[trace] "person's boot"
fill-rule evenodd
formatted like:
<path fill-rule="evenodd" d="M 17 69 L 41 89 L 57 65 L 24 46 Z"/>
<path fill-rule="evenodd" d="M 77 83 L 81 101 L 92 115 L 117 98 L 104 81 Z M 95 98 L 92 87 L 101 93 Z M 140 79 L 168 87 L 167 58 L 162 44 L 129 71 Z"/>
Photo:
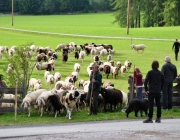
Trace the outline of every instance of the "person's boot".
<path fill-rule="evenodd" d="M 153 123 L 152 118 L 148 117 L 147 119 L 142 122 L 144 123 Z"/>
<path fill-rule="evenodd" d="M 157 123 L 161 123 L 161 118 L 156 118 L 155 122 Z"/>

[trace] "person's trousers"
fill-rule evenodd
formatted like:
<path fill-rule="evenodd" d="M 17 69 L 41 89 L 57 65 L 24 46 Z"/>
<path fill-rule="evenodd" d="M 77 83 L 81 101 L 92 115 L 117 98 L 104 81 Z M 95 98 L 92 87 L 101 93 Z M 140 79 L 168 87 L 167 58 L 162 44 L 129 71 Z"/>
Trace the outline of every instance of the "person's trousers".
<path fill-rule="evenodd" d="M 152 93 L 150 93 L 148 94 L 149 106 L 149 112 L 148 116 L 149 118 L 153 118 L 154 103 L 154 101 L 155 101 L 157 108 L 157 110 L 156 117 L 159 118 L 161 117 L 161 102 L 160 101 L 161 97 L 160 93 L 155 94 L 157 93 L 150 94 Z"/>
<path fill-rule="evenodd" d="M 141 100 L 142 98 L 142 87 L 136 87 L 136 98 Z"/>
<path fill-rule="evenodd" d="M 178 56 L 179 50 L 175 50 L 175 60 L 177 61 L 178 60 Z"/>
<path fill-rule="evenodd" d="M 165 82 L 163 86 L 163 92 L 162 97 L 163 95 L 163 101 L 162 99 L 163 103 L 163 109 L 172 109 L 172 93 L 173 83 L 171 82 Z"/>
<path fill-rule="evenodd" d="M 99 91 L 93 91 L 92 94 L 93 99 L 92 97 L 91 100 L 91 105 L 90 110 L 91 108 L 90 112 L 94 114 L 97 114 L 98 110 L 98 101 Z M 90 106 L 90 102 L 91 90 L 89 90 L 87 95 L 86 100 L 89 106 Z"/>

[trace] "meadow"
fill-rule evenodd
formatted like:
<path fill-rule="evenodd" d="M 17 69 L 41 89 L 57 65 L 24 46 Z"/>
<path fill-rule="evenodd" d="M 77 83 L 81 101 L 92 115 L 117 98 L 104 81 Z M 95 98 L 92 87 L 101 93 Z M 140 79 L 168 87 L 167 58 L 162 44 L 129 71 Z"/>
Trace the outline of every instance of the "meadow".
<path fill-rule="evenodd" d="M 143 78 L 145 78 L 147 71 L 151 69 L 151 64 L 153 60 L 158 60 L 160 64 L 160 69 L 164 63 L 164 57 L 168 55 L 172 58 L 172 62 L 177 66 L 178 74 L 180 73 L 180 66 L 179 61 L 175 61 L 174 57 L 174 53 L 172 50 L 172 45 L 175 39 L 180 39 L 180 27 L 162 27 L 140 28 L 130 28 L 127 36 L 125 28 L 119 28 L 117 24 L 112 24 L 114 18 L 113 13 L 98 13 L 94 14 L 66 15 L 38 16 L 22 16 L 14 15 L 14 26 L 11 25 L 11 15 L 4 15 L 0 14 L 0 46 L 8 46 L 9 48 L 14 45 L 16 46 L 29 43 L 44 47 L 49 46 L 54 50 L 58 44 L 63 43 L 75 42 L 78 45 L 86 43 L 111 44 L 116 52 L 112 59 L 116 62 L 119 61 L 123 64 L 125 60 L 129 60 L 133 63 L 129 73 L 126 73 L 124 78 L 119 74 L 116 80 L 110 76 L 108 80 L 103 73 L 103 81 L 112 81 L 115 85 L 116 88 L 128 93 L 128 78 L 133 72 L 133 66 L 139 67 L 143 74 Z M 55 71 L 62 73 L 62 80 L 73 71 L 73 65 L 77 62 L 81 64 L 80 79 L 89 79 L 87 74 L 86 67 L 93 61 L 89 55 L 85 57 L 84 63 L 74 59 L 74 53 L 70 54 L 67 62 L 63 63 L 61 60 L 61 52 L 58 51 L 59 57 L 55 65 Z M 116 112 L 100 113 L 97 118 L 93 117 L 87 118 L 87 110 L 77 113 L 72 114 L 73 121 L 82 121 L 87 121 L 115 119 L 126 119 L 125 115 L 119 112 L 119 110 Z M 147 47 L 143 53 L 138 53 L 129 47 L 132 44 L 145 44 Z M 19 119 L 20 121 L 14 124 L 34 124 L 33 119 L 27 118 L 27 114 L 21 114 Z M 0 119 L 0 125 L 14 125 L 12 118 L 13 114 L 4 114 L 3 120 L 6 120 L 6 123 Z M 44 88 L 48 89 L 44 79 L 44 71 L 40 71 L 40 76 L 35 68 L 31 77 L 33 77 L 42 79 Z M 179 109 L 174 109 L 168 113 L 164 112 L 166 118 L 179 117 Z M 41 118 L 35 123 L 42 123 L 42 119 L 44 123 L 52 123 L 56 120 L 47 116 L 42 118 Z M 4 57 L 0 61 L 0 67 L 1 65 L 0 73 L 5 74 L 4 68 L 6 67 L 7 62 Z M 8 28 L 35 31 L 33 32 L 12 30 L 6 29 Z M 62 122 L 68 122 L 68 120 L 62 119 Z M 106 57 L 101 60 L 106 62 Z M 37 111 L 33 115 L 37 117 Z M 32 61 L 36 61 L 34 56 Z M 129 118 L 134 118 L 132 114 Z M 174 116 L 172 112 L 176 112 Z M 79 35 L 85 35 L 80 37 Z M 79 119 L 78 117 L 83 117 Z"/>

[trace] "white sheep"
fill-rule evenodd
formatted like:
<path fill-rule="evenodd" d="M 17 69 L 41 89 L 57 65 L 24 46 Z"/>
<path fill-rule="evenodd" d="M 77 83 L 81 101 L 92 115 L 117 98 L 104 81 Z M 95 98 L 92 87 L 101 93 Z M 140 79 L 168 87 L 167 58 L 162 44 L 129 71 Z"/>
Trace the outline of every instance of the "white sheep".
<path fill-rule="evenodd" d="M 54 76 L 55 82 L 60 81 L 62 78 L 62 76 L 60 72 L 55 72 Z"/>
<path fill-rule="evenodd" d="M 50 73 L 49 71 L 45 71 L 44 76 L 45 80 L 47 80 L 47 76 L 51 74 Z"/>
<path fill-rule="evenodd" d="M 6 72 L 8 74 L 12 72 L 13 72 L 14 68 L 13 64 L 8 64 L 8 66 Z"/>
<path fill-rule="evenodd" d="M 117 52 L 114 50 L 108 49 L 108 53 L 109 55 L 113 55 Z"/>
<path fill-rule="evenodd" d="M 47 80 L 46 81 L 49 86 L 50 89 L 55 82 L 55 80 L 54 75 L 50 74 L 47 76 Z"/>
<path fill-rule="evenodd" d="M 108 62 L 112 60 L 112 55 L 109 54 L 107 57 L 107 60 Z"/>
<path fill-rule="evenodd" d="M 111 66 L 111 69 L 112 77 L 116 79 L 116 77 L 117 77 L 119 72 L 119 68 L 117 67 L 115 67 Z"/>
<path fill-rule="evenodd" d="M 79 63 L 75 63 L 74 66 L 74 71 L 76 72 L 80 72 L 81 66 Z"/>
<path fill-rule="evenodd" d="M 15 99 L 15 95 L 13 94 L 6 94 L 4 93 L 2 98 L 5 99 Z M 0 106 L 1 107 L 10 107 L 14 106 L 14 103 L 6 103 L 2 102 Z"/>
<path fill-rule="evenodd" d="M 128 94 L 122 91 L 123 98 L 123 102 L 122 103 L 123 107 L 126 107 L 128 103 Z"/>
<path fill-rule="evenodd" d="M 29 112 L 28 117 L 30 117 L 31 109 L 34 108 L 35 104 L 36 106 L 36 101 L 38 97 L 43 93 L 41 92 L 47 91 L 44 89 L 38 89 L 38 90 L 28 93 L 24 98 L 22 103 L 22 107 L 25 109 L 29 108 L 28 109 Z"/>
<path fill-rule="evenodd" d="M 55 89 L 59 90 L 60 88 L 71 89 L 72 83 L 63 81 L 61 80 L 62 81 L 57 81 L 55 84 Z"/>
<path fill-rule="evenodd" d="M 140 50 L 142 50 L 143 53 L 144 49 L 148 46 L 143 45 L 145 44 L 141 44 L 135 45 L 133 44 L 131 45 L 132 49 L 133 49 L 138 52 Z"/>
<path fill-rule="evenodd" d="M 99 56 L 101 57 L 101 55 L 103 59 L 105 55 L 106 56 L 108 52 L 107 51 L 106 49 L 102 49 L 100 52 Z"/>
<path fill-rule="evenodd" d="M 82 64 L 85 57 L 86 54 L 85 51 L 81 51 L 79 54 L 79 59 L 81 60 Z"/>
<path fill-rule="evenodd" d="M 41 86 L 40 87 L 41 81 L 41 79 L 31 78 L 29 81 L 29 86 L 31 91 L 34 89 L 35 90 L 39 89 Z"/>
<path fill-rule="evenodd" d="M 121 76 L 125 77 L 124 76 L 126 71 L 126 66 L 122 65 L 124 66 L 121 66 L 120 70 L 121 72 Z"/>
<path fill-rule="evenodd" d="M 124 66 L 126 67 L 128 74 L 132 65 L 132 62 L 128 60 L 127 59 L 124 63 Z"/>

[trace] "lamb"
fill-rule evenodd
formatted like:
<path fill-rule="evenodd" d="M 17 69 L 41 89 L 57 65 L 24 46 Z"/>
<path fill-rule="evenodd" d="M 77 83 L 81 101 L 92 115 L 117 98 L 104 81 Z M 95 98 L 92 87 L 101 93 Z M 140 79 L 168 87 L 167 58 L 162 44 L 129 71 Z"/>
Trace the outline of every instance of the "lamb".
<path fill-rule="evenodd" d="M 38 75 L 40 70 L 52 71 L 53 70 L 54 72 L 54 65 L 52 65 L 46 62 L 41 64 L 38 62 L 36 64 L 37 71 L 38 69 Z"/>
<path fill-rule="evenodd" d="M 112 55 L 109 54 L 107 57 L 107 60 L 108 62 L 112 60 Z"/>
<path fill-rule="evenodd" d="M 101 57 L 101 55 L 103 59 L 106 54 L 107 56 L 107 52 L 108 53 L 106 49 L 102 49 L 100 52 L 99 56 Z"/>
<path fill-rule="evenodd" d="M 123 64 L 123 67 L 122 65 L 120 69 L 121 73 L 121 76 L 123 76 L 123 78 L 126 71 L 126 68 Z"/>
<path fill-rule="evenodd" d="M 113 50 L 109 49 L 108 52 L 109 55 L 113 55 L 117 52 L 114 50 Z"/>
<path fill-rule="evenodd" d="M 29 112 L 28 117 L 30 117 L 31 110 L 34 106 L 35 104 L 36 106 L 36 101 L 38 97 L 43 93 L 41 92 L 47 91 L 44 89 L 38 89 L 38 90 L 28 93 L 23 100 L 22 105 L 21 106 L 25 109 L 29 108 L 28 109 Z"/>
<path fill-rule="evenodd" d="M 138 52 L 140 50 L 142 50 L 142 54 L 144 50 L 147 46 L 143 45 L 145 44 L 141 44 L 135 45 L 133 44 L 131 45 L 132 49 L 133 49 Z"/>
<path fill-rule="evenodd" d="M 8 66 L 6 72 L 8 74 L 12 72 L 13 72 L 14 68 L 13 64 L 8 64 Z"/>
<path fill-rule="evenodd" d="M 111 66 L 111 69 L 112 77 L 116 79 L 116 76 L 118 76 L 119 70 L 119 69 L 120 68 Z"/>

